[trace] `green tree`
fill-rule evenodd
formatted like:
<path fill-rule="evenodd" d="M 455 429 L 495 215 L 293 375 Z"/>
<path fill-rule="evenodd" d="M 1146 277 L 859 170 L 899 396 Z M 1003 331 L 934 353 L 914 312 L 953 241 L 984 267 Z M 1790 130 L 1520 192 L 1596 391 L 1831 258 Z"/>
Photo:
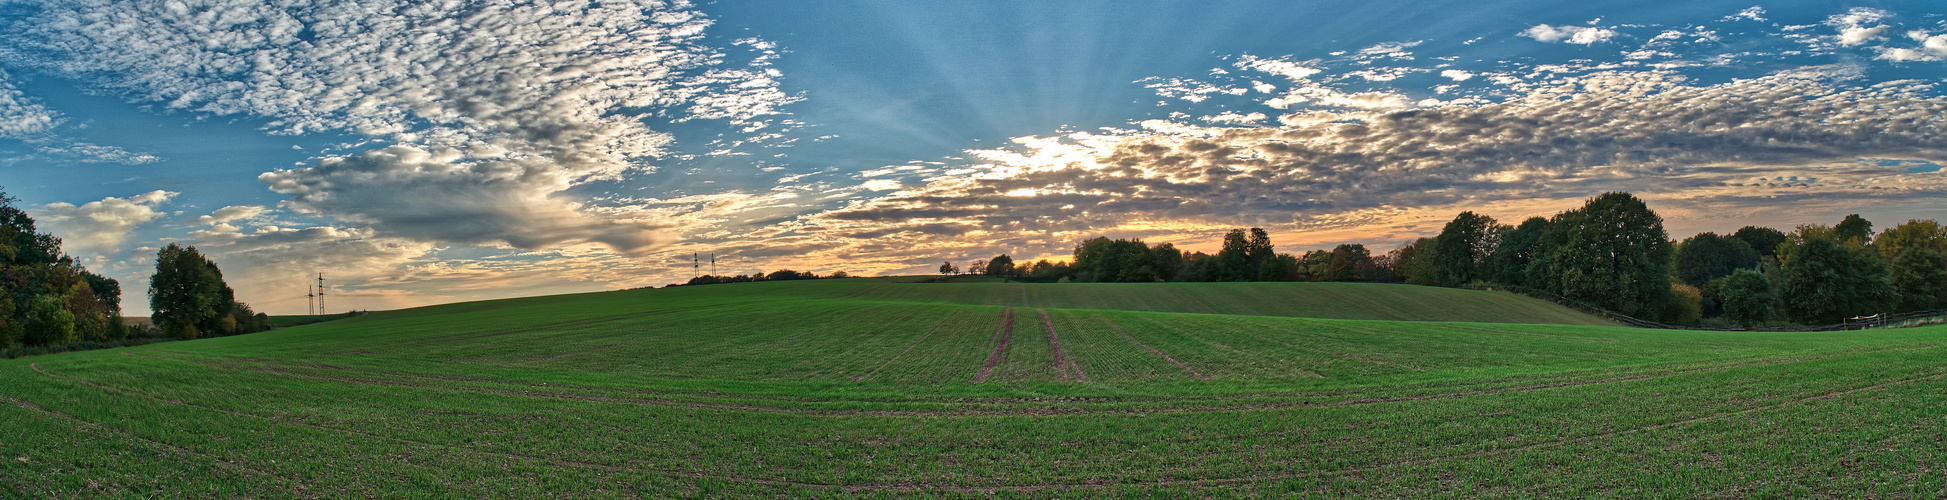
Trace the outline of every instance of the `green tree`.
<path fill-rule="evenodd" d="M 44 294 L 35 297 L 32 302 L 28 320 L 25 326 L 25 340 L 28 345 L 64 345 L 73 343 L 77 340 L 74 314 L 64 308 L 62 297 L 49 294 Z"/>
<path fill-rule="evenodd" d="M 1786 241 L 1787 237 L 1785 233 L 1773 228 L 1750 226 L 1744 226 L 1730 236 L 1746 243 L 1762 257 L 1775 257 L 1777 246 Z"/>
<path fill-rule="evenodd" d="M 1947 256 L 1932 248 L 1925 246 L 1916 246 L 1901 252 L 1892 265 L 1890 283 L 1900 297 L 1898 312 L 1925 310 L 1947 307 Z"/>
<path fill-rule="evenodd" d="M 1003 254 L 990 259 L 987 264 L 985 274 L 992 276 L 997 276 L 1005 278 L 1014 276 L 1015 272 L 1015 266 L 1011 257 L 1007 255 Z"/>
<path fill-rule="evenodd" d="M 220 320 L 228 317 L 234 301 L 234 294 L 224 282 L 219 269 L 193 247 L 184 247 L 171 243 L 158 252 L 156 270 L 151 279 L 149 294 L 153 321 L 166 333 L 185 339 L 193 339 L 205 333 L 225 333 Z"/>
<path fill-rule="evenodd" d="M 1678 281 L 1695 286 L 1701 286 L 1712 280 L 1728 276 L 1735 270 L 1756 268 L 1760 255 L 1744 241 L 1736 238 L 1722 237 L 1710 232 L 1704 232 L 1685 240 L 1676 246 L 1674 267 Z"/>
<path fill-rule="evenodd" d="M 1340 244 L 1329 253 L 1330 259 L 1321 279 L 1325 281 L 1365 281 L 1373 274 L 1375 267 L 1370 252 L 1363 244 Z"/>
<path fill-rule="evenodd" d="M 1874 251 L 1861 247 L 1841 244 L 1832 237 L 1813 234 L 1791 244 L 1789 253 L 1782 255 L 1783 282 L 1779 285 L 1781 298 L 1791 319 L 1808 324 L 1827 324 L 1839 322 L 1851 317 L 1880 313 L 1896 304 L 1899 295 L 1888 282 L 1888 271 L 1883 259 Z M 1846 241 L 1859 241 L 1855 238 Z"/>
<path fill-rule="evenodd" d="M 1930 248 L 1939 253 L 1947 256 L 1947 228 L 1936 221 L 1930 219 L 1926 220 L 1910 220 L 1885 231 L 1875 237 L 1873 245 L 1889 261 L 1895 261 L 1906 250 L 1912 248 Z"/>
<path fill-rule="evenodd" d="M 1183 253 L 1170 243 L 1163 243 L 1149 249 L 1150 256 L 1149 260 L 1153 265 L 1156 279 L 1166 281 L 1175 279 L 1183 269 L 1184 259 Z"/>
<path fill-rule="evenodd" d="M 958 274 L 958 269 L 949 261 L 942 263 L 939 269 L 941 274 L 945 275 Z"/>
<path fill-rule="evenodd" d="M 1485 262 L 1498 246 L 1501 228 L 1493 218 L 1468 211 L 1460 214 L 1446 225 L 1437 237 L 1438 243 L 1429 255 L 1429 283 L 1439 286 L 1460 286 L 1476 280 L 1486 279 L 1488 275 Z"/>
<path fill-rule="evenodd" d="M 1849 214 L 1834 228 L 1839 242 L 1862 246 L 1872 242 L 1872 223 L 1857 214 Z"/>
<path fill-rule="evenodd" d="M 1671 299 L 1666 303 L 1665 310 L 1660 314 L 1665 320 L 1676 323 L 1685 324 L 1696 323 L 1702 316 L 1702 293 L 1698 287 L 1680 283 L 1672 283 L 1671 288 Z"/>
<path fill-rule="evenodd" d="M 1509 285 L 1536 287 L 1528 277 L 1528 270 L 1538 253 L 1544 249 L 1540 245 L 1549 227 L 1549 221 L 1541 217 L 1531 217 L 1515 227 L 1502 231 L 1498 244 L 1487 260 L 1487 281 Z"/>
<path fill-rule="evenodd" d="M 1661 313 L 1670 297 L 1670 280 L 1673 249 L 1659 217 L 1640 200 L 1627 193 L 1610 192 L 1591 199 L 1581 208 L 1561 213 L 1552 218 L 1540 244 L 1542 248 L 1531 268 L 1531 279 L 1540 289 L 1627 315 L 1637 316 Z"/>
<path fill-rule="evenodd" d="M 1771 305 L 1774 300 L 1769 281 L 1763 273 L 1748 269 L 1738 269 L 1723 281 L 1719 294 L 1721 298 L 1725 319 L 1746 327 L 1762 325 L 1771 318 Z"/>

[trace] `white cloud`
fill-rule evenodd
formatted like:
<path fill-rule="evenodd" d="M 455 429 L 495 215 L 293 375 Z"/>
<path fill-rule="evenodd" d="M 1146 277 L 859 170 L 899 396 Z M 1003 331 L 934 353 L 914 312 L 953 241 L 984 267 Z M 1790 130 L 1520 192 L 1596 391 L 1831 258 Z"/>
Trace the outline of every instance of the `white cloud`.
<path fill-rule="evenodd" d="M 51 203 L 34 210 L 33 214 L 48 231 L 63 239 L 64 250 L 83 258 L 105 257 L 120 254 L 136 228 L 161 217 L 165 214 L 154 209 L 157 205 L 166 202 L 179 193 L 158 190 L 126 198 L 110 197 L 77 206 L 63 202 Z"/>
<path fill-rule="evenodd" d="M 38 149 L 37 153 L 82 163 L 114 163 L 128 165 L 136 165 L 160 162 L 162 158 L 146 153 L 131 152 L 119 147 L 98 145 L 84 142 L 70 142 L 63 145 L 53 146 L 43 146 Z"/>
<path fill-rule="evenodd" d="M 1753 6 L 1743 10 L 1736 14 L 1727 16 L 1723 20 L 1727 21 L 1743 19 L 1754 21 L 1763 22 L 1768 20 L 1763 16 L 1768 12 L 1760 6 Z"/>
<path fill-rule="evenodd" d="M 862 189 L 873 191 L 880 191 L 897 190 L 902 188 L 903 184 L 897 180 L 891 179 L 874 179 L 868 181 L 861 185 Z"/>
<path fill-rule="evenodd" d="M 1947 58 L 1947 35 L 1931 35 L 1924 31 L 1916 30 L 1908 33 L 1910 39 L 1921 42 L 1921 46 L 1917 48 L 1881 48 L 1877 59 L 1887 60 L 1896 62 L 1929 61 L 1940 61 Z"/>
<path fill-rule="evenodd" d="M 1869 8 L 1857 7 L 1844 14 L 1834 15 L 1829 17 L 1826 24 L 1838 28 L 1840 33 L 1837 37 L 1838 43 L 1843 46 L 1856 46 L 1884 38 L 1884 34 L 1889 28 L 1883 25 L 1879 26 L 1867 26 L 1879 23 L 1887 14 L 1883 11 Z"/>
<path fill-rule="evenodd" d="M 344 130 L 391 142 L 395 147 L 327 159 L 306 167 L 267 173 L 260 178 L 308 213 L 369 225 L 390 237 L 471 243 L 503 243 L 523 248 L 597 241 L 619 252 L 640 253 L 659 241 L 653 222 L 604 219 L 564 192 L 575 186 L 648 170 L 672 139 L 644 125 L 645 114 L 673 121 L 720 120 L 746 134 L 770 134 L 793 125 L 780 108 L 800 98 L 780 91 L 777 72 L 767 66 L 777 47 L 757 39 L 736 43 L 766 54 L 754 66 L 726 67 L 720 50 L 703 44 L 709 20 L 681 2 L 538 3 L 503 0 L 440 2 L 327 0 L 286 6 L 246 0 L 216 0 L 194 3 L 88 1 L 46 5 L 0 29 L 11 59 L 147 102 L 206 114 L 264 116 L 276 134 Z M 458 224 L 434 222 L 440 216 L 471 216 Z"/>
<path fill-rule="evenodd" d="M 1440 75 L 1455 81 L 1466 81 L 1474 77 L 1475 73 L 1469 71 L 1454 69 L 1443 70 Z"/>
<path fill-rule="evenodd" d="M 6 72 L 0 70 L 0 138 L 25 138 L 46 132 L 59 123 L 58 114 L 36 101 L 27 97 L 13 86 Z"/>
<path fill-rule="evenodd" d="M 1290 61 L 1288 56 L 1275 59 L 1266 59 L 1247 54 L 1239 58 L 1238 62 L 1234 63 L 1236 68 L 1261 72 L 1285 77 L 1294 81 L 1303 81 L 1323 70 L 1314 67 L 1314 63 L 1302 63 Z M 1258 90 L 1265 91 L 1260 84 Z"/>
<path fill-rule="evenodd" d="M 1587 45 L 1604 42 L 1614 37 L 1619 33 L 1612 30 L 1602 28 L 1566 25 L 1562 26 L 1553 26 L 1546 24 L 1540 24 L 1521 32 L 1520 36 L 1528 37 L 1543 42 L 1563 42 L 1572 44 Z"/>
<path fill-rule="evenodd" d="M 1264 121 L 1269 118 L 1266 114 L 1258 112 L 1253 112 L 1246 114 L 1242 114 L 1232 111 L 1228 111 L 1221 114 L 1201 117 L 1201 120 L 1208 123 L 1223 124 L 1252 124 Z"/>

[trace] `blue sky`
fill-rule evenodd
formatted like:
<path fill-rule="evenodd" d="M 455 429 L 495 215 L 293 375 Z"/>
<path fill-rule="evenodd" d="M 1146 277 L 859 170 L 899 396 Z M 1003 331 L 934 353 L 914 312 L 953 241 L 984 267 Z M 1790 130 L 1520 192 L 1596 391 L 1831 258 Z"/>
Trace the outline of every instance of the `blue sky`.
<path fill-rule="evenodd" d="M 1431 232 L 1458 210 L 1479 210 L 1508 221 L 1555 212 L 1605 190 L 1629 190 L 1651 201 L 1678 237 L 1754 224 L 1786 228 L 1862 212 L 1885 228 L 1907 218 L 1942 217 L 1947 15 L 1929 2 L 1462 2 L 914 2 L 627 2 L 542 5 L 507 2 L 16 2 L 0 1 L 0 183 L 90 266 L 143 291 L 155 247 L 179 241 L 213 254 L 245 301 L 273 313 L 304 312 L 304 276 L 323 271 L 336 285 L 332 309 L 394 307 L 469 299 L 658 285 L 688 279 L 691 254 L 717 253 L 722 272 L 793 269 L 864 274 L 924 272 L 946 259 L 1059 257 L 1087 236 L 1139 237 L 1203 249 L 1229 226 L 1266 226 L 1285 252 L 1359 241 L 1383 249 Z M 129 294 L 130 314 L 142 314 L 139 292 Z"/>

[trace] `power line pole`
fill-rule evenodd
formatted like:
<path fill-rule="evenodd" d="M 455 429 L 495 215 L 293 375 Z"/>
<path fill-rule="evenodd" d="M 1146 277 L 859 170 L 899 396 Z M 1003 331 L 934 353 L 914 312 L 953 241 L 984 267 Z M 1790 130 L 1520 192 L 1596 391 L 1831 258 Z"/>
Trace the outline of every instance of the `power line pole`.
<path fill-rule="evenodd" d="M 713 252 L 711 261 L 712 265 L 712 274 L 713 276 L 717 275 L 716 260 Z"/>
<path fill-rule="evenodd" d="M 316 300 L 317 296 L 315 286 L 307 282 L 307 307 L 310 315 L 317 315 L 316 309 L 317 305 Z"/>
<path fill-rule="evenodd" d="M 693 253 L 693 276 L 700 275 L 700 254 Z"/>
<path fill-rule="evenodd" d="M 326 311 L 324 303 L 325 291 L 325 280 L 320 272 L 317 277 L 317 306 L 320 313 Z"/>

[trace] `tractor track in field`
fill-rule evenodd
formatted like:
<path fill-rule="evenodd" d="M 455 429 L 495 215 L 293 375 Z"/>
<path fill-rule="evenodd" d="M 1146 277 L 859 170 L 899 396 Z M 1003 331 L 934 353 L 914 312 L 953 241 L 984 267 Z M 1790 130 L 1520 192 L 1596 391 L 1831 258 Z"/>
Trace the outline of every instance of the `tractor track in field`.
<path fill-rule="evenodd" d="M 915 348 L 934 333 L 938 331 L 944 324 L 952 318 L 953 314 L 949 312 L 944 318 L 931 329 L 913 342 L 899 353 L 865 374 L 856 377 L 853 382 L 861 382 L 882 370 L 904 356 Z"/>
<path fill-rule="evenodd" d="M 1165 353 L 1142 342 L 1116 324 L 1111 320 L 1104 318 L 1101 320 L 1108 324 L 1131 342 L 1149 351 L 1178 366 L 1200 380 L 1209 380 L 1209 378 L 1195 369 Z"/>
<path fill-rule="evenodd" d="M 991 375 L 992 371 L 1005 354 L 1010 341 L 1013 327 L 1014 309 L 1010 307 L 1004 310 L 997 323 L 995 335 L 996 341 L 996 347 L 990 356 L 983 364 L 972 383 L 977 384 L 984 383 Z"/>
<path fill-rule="evenodd" d="M 1064 382 L 1069 381 L 1071 377 L 1081 382 L 1088 382 L 1088 378 L 1081 371 L 1071 358 L 1067 357 L 1060 341 L 1058 334 L 1045 310 L 1041 309 L 1036 309 L 1049 336 L 1051 348 L 1053 352 L 1055 366 L 1058 373 L 1058 379 Z"/>
<path fill-rule="evenodd" d="M 304 491 L 308 489 L 303 483 L 275 473 L 257 469 L 238 462 L 226 460 L 222 457 L 208 452 L 169 444 L 137 435 L 130 431 L 109 425 L 90 421 L 71 415 L 46 409 L 38 405 L 6 396 L 0 396 L 21 408 L 65 421 L 81 429 L 92 428 L 100 429 L 144 443 L 156 449 L 178 456 L 201 456 L 217 466 L 253 475 L 275 479 L 295 487 L 296 491 Z M 40 374 L 53 378 L 67 380 L 95 387 L 107 389 L 107 385 L 81 379 L 53 374 L 42 369 L 35 363 L 29 363 L 29 367 Z M 157 400 L 168 404 L 170 401 Z M 183 404 L 178 401 L 173 404 Z"/>

